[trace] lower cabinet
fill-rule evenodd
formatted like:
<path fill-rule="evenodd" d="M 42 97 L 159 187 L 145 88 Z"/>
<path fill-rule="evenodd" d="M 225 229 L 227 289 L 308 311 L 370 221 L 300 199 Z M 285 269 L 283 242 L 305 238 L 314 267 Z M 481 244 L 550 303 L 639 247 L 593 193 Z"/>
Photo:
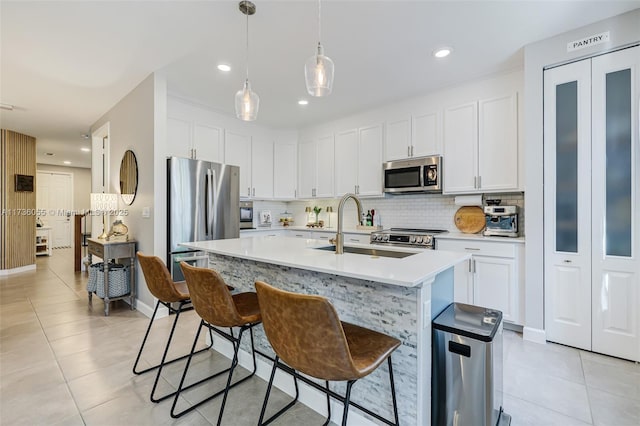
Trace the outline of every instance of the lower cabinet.
<path fill-rule="evenodd" d="M 285 236 L 287 231 L 279 229 L 266 229 L 264 230 L 260 230 L 240 231 L 240 238 L 244 238 L 269 236 L 273 237 L 278 236 Z"/>
<path fill-rule="evenodd" d="M 520 242 L 503 242 L 456 239 L 437 239 L 436 249 L 472 253 L 472 259 L 456 266 L 454 272 L 454 301 L 495 309 L 503 311 L 503 320 L 523 326 L 524 302 L 524 245 Z"/>

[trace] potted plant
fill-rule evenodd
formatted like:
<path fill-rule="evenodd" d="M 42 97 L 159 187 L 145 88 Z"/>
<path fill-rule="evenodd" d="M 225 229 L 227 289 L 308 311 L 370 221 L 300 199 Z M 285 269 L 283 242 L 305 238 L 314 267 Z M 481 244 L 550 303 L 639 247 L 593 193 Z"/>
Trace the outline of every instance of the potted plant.
<path fill-rule="evenodd" d="M 315 223 L 318 224 L 319 224 L 319 215 L 323 208 L 316 206 L 313 207 L 313 211 L 315 214 Z"/>

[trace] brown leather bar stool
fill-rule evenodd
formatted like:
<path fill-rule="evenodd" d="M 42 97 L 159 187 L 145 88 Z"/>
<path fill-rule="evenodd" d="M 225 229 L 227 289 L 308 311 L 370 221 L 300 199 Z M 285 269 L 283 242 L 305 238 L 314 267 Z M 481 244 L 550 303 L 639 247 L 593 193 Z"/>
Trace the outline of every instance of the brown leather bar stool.
<path fill-rule="evenodd" d="M 233 387 L 251 378 L 256 373 L 256 362 L 253 331 L 253 327 L 262 322 L 256 293 L 250 292 L 231 294 L 222 277 L 213 269 L 194 267 L 182 261 L 181 266 L 190 293 L 193 305 L 201 320 L 191 353 L 187 361 L 171 410 L 171 417 L 176 418 L 217 397 L 222 394 L 223 398 L 217 424 L 220 426 L 229 390 Z M 212 377 L 228 372 L 228 376 L 225 388 L 179 412 L 174 411 L 181 392 L 185 389 L 184 384 L 200 332 L 205 327 L 231 342 L 234 348 L 233 360 L 230 367 L 217 373 Z M 243 334 L 248 329 L 250 333 L 253 362 L 253 370 L 249 375 L 232 384 L 232 377 L 238 362 L 238 354 Z M 239 333 L 237 337 L 233 334 L 233 327 L 240 327 Z M 230 328 L 230 333 L 223 332 L 220 328 Z"/>
<path fill-rule="evenodd" d="M 155 397 L 156 388 L 164 366 L 189 357 L 189 353 L 169 361 L 166 360 L 170 346 L 180 314 L 185 310 L 190 309 L 187 305 L 191 302 L 189 292 L 185 282 L 173 282 L 167 267 L 161 259 L 155 256 L 148 256 L 138 251 L 137 256 L 149 290 L 157 300 L 155 307 L 133 367 L 133 374 L 141 374 L 156 369 L 158 369 L 150 397 L 152 402 L 158 402 L 170 397 L 176 392 L 159 397 Z M 175 316 L 160 363 L 151 367 L 141 370 L 137 368 L 160 304 L 164 306 Z M 211 348 L 210 346 L 197 351 L 196 354 Z M 171 303 L 179 303 L 178 307 L 174 308 Z"/>
<path fill-rule="evenodd" d="M 328 417 L 325 426 L 331 419 L 330 396 L 344 403 L 342 425 L 346 426 L 349 404 L 383 422 L 390 425 L 398 425 L 398 416 L 391 358 L 391 353 L 402 344 L 399 340 L 384 334 L 352 324 L 341 322 L 335 309 L 327 299 L 321 296 L 296 294 L 278 289 L 260 281 L 255 282 L 266 335 L 276 355 L 258 425 L 267 425 L 296 403 L 298 396 L 297 378 L 327 394 Z M 366 376 L 382 364 L 387 359 L 388 365 L 394 415 L 394 423 L 350 400 L 351 388 L 357 380 Z M 264 422 L 263 420 L 277 367 L 293 374 L 296 391 L 294 400 Z M 329 381 L 347 381 L 346 396 L 339 395 L 329 389 Z M 298 373 L 314 377 L 325 381 L 325 388 Z"/>

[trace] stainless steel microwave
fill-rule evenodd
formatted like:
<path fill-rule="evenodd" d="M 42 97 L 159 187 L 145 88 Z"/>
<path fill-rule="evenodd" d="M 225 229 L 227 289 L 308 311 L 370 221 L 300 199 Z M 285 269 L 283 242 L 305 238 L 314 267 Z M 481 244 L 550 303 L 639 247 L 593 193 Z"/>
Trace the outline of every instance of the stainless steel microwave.
<path fill-rule="evenodd" d="M 384 193 L 408 193 L 415 192 L 438 193 L 442 192 L 442 156 L 427 156 L 402 160 L 392 161 L 383 163 L 384 187 Z"/>

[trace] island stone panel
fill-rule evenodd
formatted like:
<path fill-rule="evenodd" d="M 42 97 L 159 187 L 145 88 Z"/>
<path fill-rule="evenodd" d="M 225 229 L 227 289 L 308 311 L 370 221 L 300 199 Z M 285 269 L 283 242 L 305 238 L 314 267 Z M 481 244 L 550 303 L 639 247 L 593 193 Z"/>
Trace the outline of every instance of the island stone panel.
<path fill-rule="evenodd" d="M 417 348 L 418 288 L 410 288 L 316 272 L 210 253 L 209 258 L 210 267 L 218 271 L 228 284 L 240 291 L 255 291 L 254 281 L 259 280 L 281 289 L 299 293 L 325 296 L 332 302 L 342 321 L 348 322 L 384 333 L 399 339 L 403 343 L 392 355 L 396 393 L 401 424 L 409 426 L 417 424 Z M 388 370 L 386 362 L 374 372 L 356 383 L 352 391 L 352 400 L 389 419 L 393 418 Z M 257 348 L 265 353 L 274 354 L 262 329 L 262 325 L 254 328 Z M 345 384 L 333 382 L 330 387 L 342 395 L 345 390 Z M 243 350 L 250 352 L 250 344 L 246 340 L 243 344 Z"/>

